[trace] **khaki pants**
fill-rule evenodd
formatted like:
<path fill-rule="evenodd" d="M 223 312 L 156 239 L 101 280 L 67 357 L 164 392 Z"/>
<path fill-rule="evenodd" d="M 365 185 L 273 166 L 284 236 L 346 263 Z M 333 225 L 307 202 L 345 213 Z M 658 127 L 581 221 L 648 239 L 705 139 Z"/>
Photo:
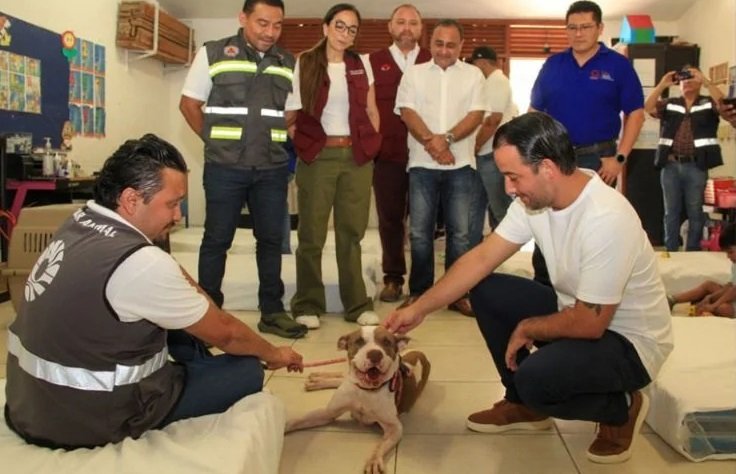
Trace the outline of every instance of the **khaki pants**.
<path fill-rule="evenodd" d="M 367 296 L 362 272 L 361 243 L 368 223 L 373 166 L 371 162 L 359 167 L 354 162 L 351 148 L 325 148 L 311 165 L 298 161 L 296 175 L 299 220 L 298 231 L 298 246 L 295 253 L 297 277 L 296 292 L 291 302 L 291 309 L 294 316 L 309 314 L 322 315 L 326 310 L 325 291 L 322 279 L 321 260 L 327 233 L 330 212 L 334 210 L 334 226 L 340 297 L 344 307 L 346 320 L 355 321 L 362 312 L 373 309 L 372 299 Z"/>

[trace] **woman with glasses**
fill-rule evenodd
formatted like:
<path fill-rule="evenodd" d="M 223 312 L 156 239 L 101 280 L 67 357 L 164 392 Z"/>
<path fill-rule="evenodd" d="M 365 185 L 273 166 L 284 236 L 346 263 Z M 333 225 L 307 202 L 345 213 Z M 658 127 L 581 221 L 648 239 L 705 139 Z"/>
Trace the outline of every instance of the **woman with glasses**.
<path fill-rule="evenodd" d="M 373 309 L 372 299 L 368 297 L 362 275 L 361 243 L 368 223 L 373 166 L 372 159 L 380 149 L 379 117 L 375 101 L 372 72 L 369 62 L 352 50 L 360 25 L 360 14 L 353 5 L 342 3 L 331 7 L 323 18 L 323 38 L 312 48 L 301 54 L 294 72 L 293 90 L 286 102 L 287 120 L 298 158 L 296 177 L 299 220 L 298 229 L 298 247 L 296 251 L 297 287 L 290 307 L 297 321 L 313 330 L 320 326 L 319 316 L 326 312 L 325 292 L 321 269 L 322 252 L 326 239 L 329 217 L 333 213 L 339 288 L 345 319 L 363 325 L 376 325 L 380 321 Z"/>

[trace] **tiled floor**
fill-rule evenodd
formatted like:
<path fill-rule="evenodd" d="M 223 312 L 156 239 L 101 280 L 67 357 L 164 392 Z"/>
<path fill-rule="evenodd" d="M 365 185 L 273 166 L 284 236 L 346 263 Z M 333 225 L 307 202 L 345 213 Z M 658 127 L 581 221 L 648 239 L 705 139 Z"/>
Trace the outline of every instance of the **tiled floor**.
<path fill-rule="evenodd" d="M 387 474 L 461 473 L 466 474 L 515 473 L 605 473 L 736 474 L 736 461 L 691 463 L 674 451 L 645 425 L 631 460 L 625 464 L 606 466 L 590 463 L 585 457 L 585 451 L 593 436 L 594 424 L 556 420 L 555 428 L 547 431 L 519 434 L 486 435 L 469 432 L 464 425 L 465 417 L 471 412 L 488 407 L 502 395 L 503 388 L 473 320 L 447 310 L 431 314 L 424 324 L 411 333 L 410 348 L 421 348 L 432 361 L 432 373 L 425 392 L 411 412 L 402 416 L 404 434 L 399 446 L 386 458 Z M 346 415 L 330 426 L 286 434 L 279 474 L 362 473 L 363 463 L 380 438 L 380 429 L 360 426 Z M 281 370 L 268 374 L 267 387 L 285 402 L 290 417 L 325 405 L 331 395 L 331 391 L 305 392 L 303 388 L 304 374 L 293 375 Z M 308 361 L 341 356 L 336 347 L 337 338 L 357 327 L 336 315 L 328 315 L 322 318 L 322 328 L 292 344 Z M 14 315 L 10 302 L 0 305 L 0 378 L 5 377 L 7 333 L 5 327 Z M 237 316 L 254 327 L 259 316 L 251 312 L 236 312 Z M 377 311 L 383 317 L 397 305 L 377 303 Z M 267 335 L 270 341 L 280 344 L 293 342 Z M 336 366 L 310 370 L 340 370 Z"/>

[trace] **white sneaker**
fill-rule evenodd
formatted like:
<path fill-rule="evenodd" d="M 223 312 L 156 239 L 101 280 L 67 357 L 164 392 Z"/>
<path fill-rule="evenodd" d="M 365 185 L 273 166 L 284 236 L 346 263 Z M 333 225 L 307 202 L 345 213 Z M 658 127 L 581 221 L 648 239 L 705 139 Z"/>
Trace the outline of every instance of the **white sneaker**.
<path fill-rule="evenodd" d="M 316 315 L 300 315 L 295 318 L 296 322 L 305 326 L 309 329 L 316 329 L 320 328 L 320 318 Z"/>
<path fill-rule="evenodd" d="M 373 311 L 365 311 L 356 320 L 357 324 L 362 326 L 377 325 L 380 323 L 380 319 L 378 315 Z"/>

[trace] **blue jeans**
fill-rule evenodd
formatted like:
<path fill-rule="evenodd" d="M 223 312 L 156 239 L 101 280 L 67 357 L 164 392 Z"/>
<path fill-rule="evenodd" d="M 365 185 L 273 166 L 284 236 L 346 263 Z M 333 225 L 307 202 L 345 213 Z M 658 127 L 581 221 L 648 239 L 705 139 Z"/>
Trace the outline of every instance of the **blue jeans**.
<path fill-rule="evenodd" d="M 487 205 L 490 226 L 495 229 L 504 217 L 512 199 L 505 191 L 505 180 L 504 176 L 500 171 L 494 159 L 493 152 L 486 155 L 480 155 L 476 157 L 477 172 L 479 173 L 485 194 L 481 196 L 480 202 L 482 206 L 480 211 L 485 214 L 486 203 Z M 485 216 L 481 215 L 481 219 Z"/>
<path fill-rule="evenodd" d="M 264 371 L 258 358 L 250 356 L 236 356 L 225 354 L 215 356 L 211 355 L 201 342 L 181 329 L 168 332 L 168 343 L 169 353 L 176 362 L 184 366 L 186 370 L 185 385 L 176 404 L 158 428 L 163 427 L 178 420 L 222 412 L 244 397 L 261 391 L 263 386 Z"/>
<path fill-rule="evenodd" d="M 414 167 L 409 170 L 410 233 L 411 251 L 411 267 L 409 285 L 410 295 L 420 295 L 434 284 L 434 234 L 436 223 L 438 206 L 441 201 L 443 210 L 447 235 L 446 242 L 445 269 L 449 268 L 456 260 L 471 248 L 471 216 L 479 190 L 477 173 L 469 166 L 453 170 L 434 170 Z"/>
<path fill-rule="evenodd" d="M 704 203 L 704 193 L 708 172 L 698 168 L 694 162 L 682 163 L 675 161 L 668 161 L 666 165 L 662 168 L 660 177 L 663 195 L 664 207 L 664 221 L 665 243 L 667 250 L 674 251 L 679 249 L 681 217 L 683 202 L 688 221 L 688 232 L 685 247 L 686 251 L 700 250 L 705 220 L 705 215 L 702 208 Z"/>
<path fill-rule="evenodd" d="M 200 249 L 198 271 L 200 285 L 218 306 L 222 306 L 224 297 L 220 287 L 224 276 L 227 253 L 231 246 L 244 204 L 248 206 L 253 222 L 253 231 L 256 241 L 256 259 L 259 281 L 259 307 L 262 314 L 271 314 L 285 311 L 283 304 L 284 287 L 281 277 L 281 252 L 286 208 L 288 171 L 286 166 L 263 170 L 243 169 L 224 166 L 209 162 L 205 163 L 203 180 L 206 203 L 206 213 L 204 235 Z"/>
<path fill-rule="evenodd" d="M 549 342 L 535 341 L 536 351 L 532 353 L 523 346 L 517 353 L 518 370 L 514 373 L 506 367 L 505 354 L 510 337 L 519 323 L 528 317 L 549 315 L 558 311 L 555 291 L 551 288 L 526 278 L 503 274 L 490 274 L 471 291 L 471 304 L 476 314 L 476 319 L 506 390 L 505 398 L 511 402 L 520 403 L 540 413 L 563 419 L 582 420 L 622 426 L 629 419 L 625 394 L 642 388 L 650 383 L 650 378 L 634 347 L 626 338 L 612 331 L 606 331 L 601 338 L 593 340 L 581 339 L 559 339 Z"/>

